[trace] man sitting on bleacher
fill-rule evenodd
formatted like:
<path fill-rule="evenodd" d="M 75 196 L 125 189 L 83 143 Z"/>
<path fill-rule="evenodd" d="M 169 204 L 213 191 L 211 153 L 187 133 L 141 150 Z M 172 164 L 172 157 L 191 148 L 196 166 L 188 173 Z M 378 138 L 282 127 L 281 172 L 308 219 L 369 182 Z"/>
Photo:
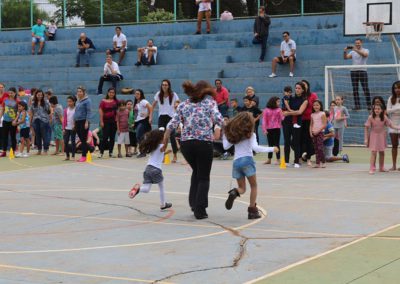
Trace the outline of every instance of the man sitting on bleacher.
<path fill-rule="evenodd" d="M 290 65 L 290 70 L 289 77 L 293 77 L 294 67 L 296 59 L 296 45 L 295 41 L 290 38 L 290 34 L 288 31 L 284 31 L 282 35 L 284 40 L 281 43 L 280 52 L 280 56 L 276 57 L 272 60 L 272 73 L 268 76 L 271 78 L 277 77 L 276 72 L 276 67 L 278 63 L 281 64 L 285 64 L 289 63 Z"/>
<path fill-rule="evenodd" d="M 115 29 L 116 33 L 113 38 L 113 48 L 111 49 L 107 49 L 106 53 L 108 55 L 116 53 L 119 53 L 119 56 L 118 65 L 121 65 L 123 59 L 125 55 L 125 53 L 127 49 L 127 40 L 126 36 L 122 33 L 122 31 L 121 27 L 117 26 Z"/>
<path fill-rule="evenodd" d="M 123 80 L 123 77 L 120 71 L 118 64 L 112 60 L 112 56 L 111 55 L 107 55 L 106 60 L 106 62 L 104 66 L 104 72 L 102 76 L 101 76 L 99 80 L 98 91 L 97 95 L 102 95 L 102 92 L 104 81 L 110 81 L 112 82 L 112 86 L 115 90 L 117 87 L 117 82 Z"/>
<path fill-rule="evenodd" d="M 39 47 L 38 54 L 40 55 L 42 54 L 42 50 L 44 46 L 45 38 L 46 28 L 42 23 L 42 19 L 40 18 L 37 19 L 37 24 L 32 27 L 32 55 L 36 54 L 35 53 L 35 49 L 36 43 L 40 42 L 39 43 Z"/>
<path fill-rule="evenodd" d="M 81 55 L 85 57 L 85 67 L 89 67 L 90 58 L 91 54 L 95 51 L 95 47 L 92 41 L 87 37 L 85 33 L 81 33 L 78 41 L 76 59 L 76 63 L 75 67 L 80 67 L 80 59 Z"/>
<path fill-rule="evenodd" d="M 137 49 L 137 63 L 135 63 L 135 66 L 146 65 L 148 66 L 157 64 L 156 63 L 157 55 L 157 48 L 154 44 L 153 40 L 149 39 L 147 43 L 147 46 L 140 48 Z"/>

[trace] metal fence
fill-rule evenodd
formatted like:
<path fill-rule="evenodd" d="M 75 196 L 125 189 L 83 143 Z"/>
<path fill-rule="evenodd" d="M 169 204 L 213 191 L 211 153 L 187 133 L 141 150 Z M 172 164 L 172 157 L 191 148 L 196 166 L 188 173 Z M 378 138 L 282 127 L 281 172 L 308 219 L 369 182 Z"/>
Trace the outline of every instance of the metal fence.
<path fill-rule="evenodd" d="M 21 29 L 30 27 L 35 23 L 37 18 L 43 18 L 46 23 L 53 19 L 59 27 L 88 26 L 96 26 L 118 24 L 185 21 L 195 19 L 197 15 L 197 6 L 194 0 L 0 0 L 0 30 L 15 29 Z M 343 0 L 224 0 L 212 0 L 212 19 L 219 19 L 221 14 L 225 11 L 231 12 L 235 18 L 253 17 L 257 15 L 259 6 L 266 6 L 268 14 L 273 16 L 286 15 L 303 15 L 319 13 L 337 13 L 343 11 Z"/>

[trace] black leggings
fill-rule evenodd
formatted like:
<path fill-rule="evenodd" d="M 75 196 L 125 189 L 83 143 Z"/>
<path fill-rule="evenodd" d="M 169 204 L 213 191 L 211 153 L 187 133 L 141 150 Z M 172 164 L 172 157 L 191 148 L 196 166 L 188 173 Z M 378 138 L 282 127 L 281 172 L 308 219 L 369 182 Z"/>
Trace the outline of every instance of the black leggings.
<path fill-rule="evenodd" d="M 280 150 L 280 132 L 281 132 L 280 128 L 275 128 L 273 129 L 268 129 L 267 138 L 269 147 L 278 147 Z M 280 160 L 280 151 L 276 153 L 276 157 L 279 161 Z M 273 155 L 273 153 L 271 152 L 269 153 L 268 154 L 268 158 L 271 159 L 272 159 Z"/>
<path fill-rule="evenodd" d="M 295 157 L 294 159 L 294 163 L 299 163 L 299 161 L 301 153 L 301 128 L 294 128 L 292 124 L 290 123 L 283 123 L 284 144 L 285 162 L 289 164 L 290 152 L 290 148 L 293 148 Z"/>
<path fill-rule="evenodd" d="M 88 149 L 87 139 L 88 137 L 88 129 L 85 128 L 85 124 L 86 120 L 78 120 L 80 121 L 75 121 L 75 129 L 80 141 L 81 141 L 82 157 L 86 157 L 86 156 Z"/>
<path fill-rule="evenodd" d="M 158 119 L 158 128 L 163 127 L 166 129 L 167 125 L 172 118 L 168 115 L 160 115 Z M 170 140 L 173 153 L 176 154 L 178 151 L 178 149 L 175 137 L 175 131 L 172 131 L 170 135 Z"/>
<path fill-rule="evenodd" d="M 3 122 L 2 132 L 3 144 L 3 151 L 6 152 L 8 147 L 8 138 L 10 134 L 11 140 L 11 146 L 14 152 L 16 151 L 16 133 L 17 127 L 12 125 L 12 122 L 4 121 Z"/>
<path fill-rule="evenodd" d="M 202 213 L 208 206 L 208 195 L 210 184 L 210 175 L 213 158 L 213 147 L 212 142 L 196 140 L 181 141 L 181 151 L 184 157 L 192 169 L 191 182 L 189 196 L 189 204 L 195 213 Z"/>
<path fill-rule="evenodd" d="M 101 141 L 101 145 L 100 150 L 101 154 L 103 154 L 105 149 L 107 149 L 107 144 L 110 155 L 111 153 L 112 155 L 115 142 L 115 137 L 117 130 L 117 123 L 114 121 L 106 121 L 104 122 L 103 133 L 103 137 Z"/>
<path fill-rule="evenodd" d="M 73 130 L 71 130 L 65 129 L 64 137 L 64 141 L 66 157 L 70 158 L 70 151 L 73 158 L 75 157 L 76 149 L 76 145 L 75 141 L 76 137 L 76 132 Z M 69 146 L 69 141 L 71 141 L 71 147 L 67 147 Z"/>
<path fill-rule="evenodd" d="M 312 159 L 311 158 L 315 153 L 315 152 L 311 136 L 310 135 L 310 120 L 304 120 L 303 118 L 301 127 L 302 131 L 302 135 L 301 139 L 302 139 L 301 153 L 307 152 L 306 159 L 308 160 Z"/>

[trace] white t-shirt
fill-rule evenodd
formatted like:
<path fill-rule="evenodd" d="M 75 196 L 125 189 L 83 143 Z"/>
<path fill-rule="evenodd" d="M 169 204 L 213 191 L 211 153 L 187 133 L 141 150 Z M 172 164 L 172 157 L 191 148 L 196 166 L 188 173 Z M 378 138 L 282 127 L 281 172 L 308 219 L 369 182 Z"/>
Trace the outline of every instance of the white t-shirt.
<path fill-rule="evenodd" d="M 252 137 L 249 139 L 242 140 L 242 141 L 234 145 L 235 149 L 234 160 L 244 157 L 253 157 L 253 151 L 258 152 L 256 153 L 265 152 L 273 152 L 274 148 L 273 147 L 269 147 L 259 146 L 256 139 L 256 135 L 257 134 L 253 133 Z M 226 150 L 233 146 L 227 139 L 225 135 L 223 135 L 223 146 Z"/>
<path fill-rule="evenodd" d="M 136 105 L 137 109 L 137 115 L 135 121 L 139 121 L 145 119 L 149 114 L 148 107 L 147 109 L 147 104 L 149 104 L 149 102 L 147 100 L 143 99 Z"/>
<path fill-rule="evenodd" d="M 162 164 L 164 157 L 164 152 L 161 152 L 161 148 L 163 147 L 163 144 L 159 144 L 158 148 L 152 152 L 150 153 L 149 158 L 147 165 L 150 165 L 155 167 L 159 169 L 162 169 Z"/>
<path fill-rule="evenodd" d="M 206 11 L 211 11 L 211 3 L 209 2 L 200 2 L 199 5 L 199 10 L 197 11 L 201 12 Z"/>
<path fill-rule="evenodd" d="M 67 126 L 66 124 L 65 129 L 70 130 L 72 130 L 74 126 L 74 119 L 75 107 L 74 109 L 70 109 L 68 106 L 67 111 Z"/>
<path fill-rule="evenodd" d="M 296 50 L 296 44 L 294 40 L 290 39 L 289 40 L 288 42 L 284 41 L 282 41 L 280 50 L 283 51 L 284 51 L 284 56 L 290 56 L 292 49 Z M 296 57 L 296 52 L 294 52 L 294 56 Z"/>
<path fill-rule="evenodd" d="M 360 54 L 353 50 L 349 53 L 352 57 L 352 65 L 366 65 L 367 63 L 368 56 L 367 56 L 365 57 L 361 56 Z M 354 69 L 350 69 L 353 71 L 365 71 L 368 69 L 364 68 L 358 68 Z M 362 48 L 360 51 L 365 52 L 369 55 L 369 50 L 367 49 Z"/>
<path fill-rule="evenodd" d="M 398 98 L 396 102 L 397 103 L 393 105 L 391 102 L 391 96 L 388 100 L 387 107 L 387 113 L 390 119 L 394 125 L 399 126 L 400 124 L 400 99 Z M 389 133 L 394 133 L 399 134 L 400 132 L 400 130 L 389 128 Z"/>
<path fill-rule="evenodd" d="M 57 30 L 57 26 L 55 25 L 49 25 L 48 28 L 47 27 L 49 33 L 54 34 L 55 34 Z"/>
<path fill-rule="evenodd" d="M 173 116 L 175 112 L 174 106 L 176 101 L 180 100 L 178 96 L 174 91 L 173 94 L 172 104 L 170 104 L 169 97 L 164 97 L 163 104 L 161 104 L 159 97 L 159 93 L 161 92 L 157 92 L 154 97 L 154 101 L 157 101 L 159 107 L 159 111 L 158 115 L 167 115 L 171 117 L 173 117 Z"/>
<path fill-rule="evenodd" d="M 113 42 L 116 42 L 116 46 L 120 48 L 121 46 L 122 48 L 123 42 L 124 41 L 126 41 L 126 45 L 125 48 L 127 48 L 127 39 L 126 37 L 122 32 L 119 36 L 119 37 L 116 35 L 114 35 L 113 40 Z"/>
<path fill-rule="evenodd" d="M 156 62 L 157 56 L 157 51 L 158 51 L 156 46 L 154 46 L 150 47 L 156 50 L 153 52 L 154 61 Z M 144 54 L 147 59 L 148 57 L 148 47 L 145 47 L 145 49 Z"/>
<path fill-rule="evenodd" d="M 117 74 L 121 74 L 119 68 L 118 64 L 116 62 L 112 61 L 112 69 L 115 71 L 117 71 Z M 104 73 L 107 75 L 111 75 L 112 73 L 111 69 L 108 67 L 108 63 L 105 63 L 104 68 Z"/>

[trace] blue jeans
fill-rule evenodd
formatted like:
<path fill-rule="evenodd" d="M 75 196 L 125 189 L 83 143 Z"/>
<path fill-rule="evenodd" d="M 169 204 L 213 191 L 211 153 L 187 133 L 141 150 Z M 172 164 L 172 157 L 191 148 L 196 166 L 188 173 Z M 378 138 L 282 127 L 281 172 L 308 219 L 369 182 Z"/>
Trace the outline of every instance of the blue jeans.
<path fill-rule="evenodd" d="M 33 126 L 35 133 L 35 138 L 36 144 L 38 148 L 38 151 L 42 151 L 43 148 L 46 153 L 49 149 L 50 138 L 48 135 L 50 127 L 50 125 L 48 122 L 44 122 L 39 119 L 37 119 L 33 121 Z"/>
<path fill-rule="evenodd" d="M 149 118 L 145 118 L 145 119 L 135 122 L 136 131 L 136 135 L 138 143 L 140 144 L 144 136 L 147 132 L 151 131 L 151 126 L 149 122 Z"/>
<path fill-rule="evenodd" d="M 256 174 L 256 170 L 255 163 L 253 157 L 247 156 L 234 160 L 233 164 L 232 175 L 233 178 L 238 179 L 245 177 L 250 177 L 255 175 Z"/>
<path fill-rule="evenodd" d="M 77 49 L 76 58 L 76 64 L 80 65 L 80 56 L 82 55 L 85 59 L 85 64 L 87 64 L 89 65 L 90 56 L 94 51 L 94 49 L 90 48 L 89 48 L 82 51 L 81 49 Z"/>

